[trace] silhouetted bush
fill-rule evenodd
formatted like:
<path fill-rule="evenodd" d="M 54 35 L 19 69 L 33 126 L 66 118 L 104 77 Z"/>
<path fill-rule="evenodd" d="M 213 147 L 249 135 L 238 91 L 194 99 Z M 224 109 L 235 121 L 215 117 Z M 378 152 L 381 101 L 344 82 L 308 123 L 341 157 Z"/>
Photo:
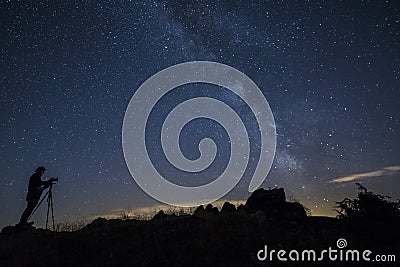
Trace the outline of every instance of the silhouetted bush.
<path fill-rule="evenodd" d="M 382 196 L 369 191 L 368 189 L 359 183 L 356 183 L 359 191 L 358 196 L 354 199 L 345 198 L 343 201 L 337 202 L 334 210 L 338 213 L 338 219 L 346 219 L 359 220 L 366 219 L 378 221 L 385 221 L 400 218 L 400 202 L 395 202 L 389 201 L 390 197 L 386 196 Z"/>

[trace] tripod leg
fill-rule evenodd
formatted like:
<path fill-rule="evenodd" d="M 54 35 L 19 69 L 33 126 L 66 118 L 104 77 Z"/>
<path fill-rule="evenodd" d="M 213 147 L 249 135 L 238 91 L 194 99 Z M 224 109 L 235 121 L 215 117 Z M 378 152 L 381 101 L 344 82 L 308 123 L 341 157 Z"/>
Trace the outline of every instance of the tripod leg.
<path fill-rule="evenodd" d="M 48 229 L 48 223 L 49 213 L 50 205 L 51 195 L 51 191 L 49 191 L 49 194 L 47 200 L 48 204 L 47 206 L 47 210 L 46 225 L 46 229 Z"/>
<path fill-rule="evenodd" d="M 46 192 L 46 193 L 40 201 L 36 206 L 32 213 L 30 215 L 27 220 L 31 220 L 30 219 L 39 207 L 44 200 L 48 194 L 48 192 Z"/>
<path fill-rule="evenodd" d="M 53 204 L 52 195 L 50 199 L 51 206 L 51 210 L 52 220 L 53 230 L 55 233 L 55 228 L 54 217 Z"/>

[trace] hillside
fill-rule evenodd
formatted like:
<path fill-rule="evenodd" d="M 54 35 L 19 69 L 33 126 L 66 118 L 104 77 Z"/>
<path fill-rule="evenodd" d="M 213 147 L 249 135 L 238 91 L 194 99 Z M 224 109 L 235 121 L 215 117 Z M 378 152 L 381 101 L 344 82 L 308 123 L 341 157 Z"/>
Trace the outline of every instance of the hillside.
<path fill-rule="evenodd" d="M 299 250 L 310 249 L 321 251 L 330 247 L 337 249 L 337 241 L 342 238 L 348 242 L 344 249 L 371 250 L 374 254 L 394 254 L 399 261 L 400 233 L 397 229 L 398 221 L 387 221 L 355 222 L 326 217 L 307 217 L 300 203 L 286 203 L 284 189 L 258 190 L 247 200 L 246 205 L 236 208 L 227 202 L 220 211 L 210 205 L 205 208 L 199 207 L 193 215 L 165 215 L 162 211 L 149 221 L 129 220 L 109 220 L 98 218 L 82 229 L 74 232 L 55 232 L 31 227 L 20 229 L 11 226 L 3 229 L 0 235 L 0 266 L 178 266 L 273 266 L 282 265 L 310 266 L 310 262 L 281 262 L 275 257 L 272 262 L 268 259 L 263 262 L 257 259 L 257 253 L 267 245 L 269 250 Z M 324 265 L 333 266 L 354 266 L 355 262 L 331 261 L 325 257 Z M 386 262 L 381 266 L 397 266 L 392 262 Z M 360 262 L 361 266 L 365 266 L 365 262 Z"/>

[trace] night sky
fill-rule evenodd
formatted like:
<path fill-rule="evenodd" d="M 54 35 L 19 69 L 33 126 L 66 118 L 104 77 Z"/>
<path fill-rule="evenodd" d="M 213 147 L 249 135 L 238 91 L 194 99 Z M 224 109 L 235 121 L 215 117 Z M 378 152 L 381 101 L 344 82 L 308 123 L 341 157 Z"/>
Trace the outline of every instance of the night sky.
<path fill-rule="evenodd" d="M 26 203 L 25 198 L 29 176 L 42 164 L 48 169 L 43 178 L 59 177 L 60 181 L 54 188 L 55 220 L 70 220 L 111 213 L 116 210 L 149 207 L 159 204 L 140 189 L 133 180 L 125 163 L 121 142 L 123 117 L 128 104 L 136 89 L 148 78 L 164 68 L 180 63 L 197 60 L 215 61 L 234 67 L 249 76 L 263 92 L 275 117 L 277 140 L 275 161 L 263 187 L 284 187 L 289 200 L 297 199 L 316 214 L 332 215 L 333 202 L 357 194 L 355 182 L 359 181 L 374 192 L 400 199 L 400 27 L 400 3 L 396 1 L 312 1 L 308 2 L 280 1 L 269 3 L 262 1 L 125 1 L 1 1 L 0 6 L 0 141 L 0 226 L 17 223 Z M 171 181 L 187 185 L 203 184 L 216 178 L 226 164 L 229 153 L 228 136 L 220 126 L 211 120 L 202 119 L 191 122 L 182 132 L 182 151 L 190 159 L 198 158 L 197 142 L 205 137 L 214 138 L 219 148 L 217 157 L 208 173 L 190 177 L 174 170 L 162 157 L 162 151 L 157 142 L 150 142 L 149 153 L 160 158 L 159 172 L 168 173 Z M 151 141 L 155 139 L 165 113 L 180 102 L 193 96 L 209 94 L 222 100 L 248 119 L 247 123 L 254 128 L 248 109 L 235 94 L 213 85 L 194 84 L 177 88 L 158 103 L 152 113 L 150 127 Z M 249 196 L 248 187 L 251 176 L 247 175 L 224 199 L 245 199 Z M 41 223 L 43 213 L 34 218 L 35 222 Z M 254 159 L 249 165 L 249 174 L 254 163 Z"/>

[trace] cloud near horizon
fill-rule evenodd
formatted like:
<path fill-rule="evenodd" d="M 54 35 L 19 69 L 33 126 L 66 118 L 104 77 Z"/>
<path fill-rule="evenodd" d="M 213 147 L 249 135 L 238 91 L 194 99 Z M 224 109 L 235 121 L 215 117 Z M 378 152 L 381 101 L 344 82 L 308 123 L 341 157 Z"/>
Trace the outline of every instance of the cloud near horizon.
<path fill-rule="evenodd" d="M 377 177 L 388 176 L 400 171 L 400 166 L 390 166 L 384 168 L 380 170 L 365 173 L 353 174 L 348 176 L 337 178 L 334 179 L 329 181 L 328 183 L 338 183 L 347 182 L 355 180 L 360 180 L 366 178 Z"/>

